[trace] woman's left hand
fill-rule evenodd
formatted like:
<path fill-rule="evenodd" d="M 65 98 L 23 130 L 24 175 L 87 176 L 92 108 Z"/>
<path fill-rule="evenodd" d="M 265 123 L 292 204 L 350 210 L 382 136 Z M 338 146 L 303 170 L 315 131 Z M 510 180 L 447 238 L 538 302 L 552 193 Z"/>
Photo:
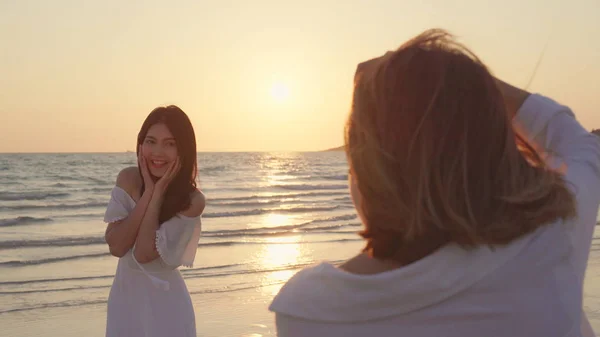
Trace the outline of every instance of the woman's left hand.
<path fill-rule="evenodd" d="M 163 176 L 156 182 L 154 188 L 154 192 L 161 196 L 165 193 L 170 183 L 175 177 L 178 173 L 181 167 L 180 159 L 178 156 L 175 161 L 170 164 L 167 170 Z"/>

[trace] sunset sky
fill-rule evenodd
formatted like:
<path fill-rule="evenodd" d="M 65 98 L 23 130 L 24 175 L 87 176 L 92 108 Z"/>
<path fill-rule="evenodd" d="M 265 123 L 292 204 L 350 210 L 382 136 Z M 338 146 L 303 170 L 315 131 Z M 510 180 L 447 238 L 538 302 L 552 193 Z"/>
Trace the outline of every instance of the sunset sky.
<path fill-rule="evenodd" d="M 597 0 L 551 1 L 522 1 L 440 0 L 418 1 L 379 0 L 349 1 L 310 0 L 300 1 L 108 1 L 56 0 L 50 1 L 0 0 L 0 152 L 120 152 L 134 149 L 137 132 L 147 114 L 158 105 L 177 104 L 189 115 L 195 127 L 199 151 L 293 151 L 318 150 L 341 145 L 343 125 L 350 103 L 353 75 L 357 63 L 395 48 L 409 38 L 428 28 L 438 27 L 447 29 L 478 54 L 496 75 L 518 86 L 526 84 L 545 44 L 549 45 L 530 90 L 549 95 L 573 108 L 586 129 L 600 128 L 600 4 Z"/>

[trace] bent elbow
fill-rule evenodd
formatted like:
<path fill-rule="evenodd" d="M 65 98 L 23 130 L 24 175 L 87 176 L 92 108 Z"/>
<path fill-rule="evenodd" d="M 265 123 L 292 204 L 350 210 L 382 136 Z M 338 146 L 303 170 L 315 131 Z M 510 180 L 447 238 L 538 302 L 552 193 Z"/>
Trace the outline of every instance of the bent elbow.
<path fill-rule="evenodd" d="M 578 176 L 585 175 L 589 178 L 593 177 L 597 180 L 600 179 L 600 137 L 597 136 L 591 133 L 587 133 L 577 140 L 578 142 L 578 147 L 573 150 L 568 156 L 564 157 L 567 167 L 578 167 Z M 589 180 L 587 183 L 591 183 Z"/>
<path fill-rule="evenodd" d="M 594 140 L 595 140 L 593 147 L 595 149 L 594 153 L 595 153 L 596 164 L 599 169 L 600 167 L 600 135 L 598 135 L 594 134 L 595 138 Z"/>
<path fill-rule="evenodd" d="M 112 256 L 118 257 L 119 258 L 123 257 L 128 252 L 124 249 L 121 249 L 113 246 L 109 246 L 109 250 Z"/>
<path fill-rule="evenodd" d="M 155 258 L 151 256 L 149 255 L 151 254 L 145 254 L 139 250 L 134 250 L 133 253 L 133 255 L 136 261 L 141 264 L 144 264 L 152 262 Z"/>
<path fill-rule="evenodd" d="M 583 153 L 582 159 L 587 161 L 592 167 L 597 176 L 600 177 L 600 137 L 594 134 L 590 134 L 588 137 L 588 141 L 586 144 L 585 152 L 584 150 Z"/>

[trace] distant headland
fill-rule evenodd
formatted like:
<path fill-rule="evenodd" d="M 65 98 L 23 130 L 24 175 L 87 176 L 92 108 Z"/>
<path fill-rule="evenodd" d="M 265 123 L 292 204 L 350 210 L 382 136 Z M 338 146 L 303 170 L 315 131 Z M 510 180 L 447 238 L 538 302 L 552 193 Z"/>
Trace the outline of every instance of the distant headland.
<path fill-rule="evenodd" d="M 324 150 L 324 152 L 339 151 L 344 151 L 344 146 L 340 146 L 340 147 L 331 148 L 326 150 Z"/>

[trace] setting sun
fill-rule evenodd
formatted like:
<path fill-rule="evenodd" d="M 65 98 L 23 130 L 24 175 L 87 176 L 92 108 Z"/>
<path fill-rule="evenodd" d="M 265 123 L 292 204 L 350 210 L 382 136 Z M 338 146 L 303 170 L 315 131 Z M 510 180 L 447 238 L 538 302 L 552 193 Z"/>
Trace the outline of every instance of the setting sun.
<path fill-rule="evenodd" d="M 288 86 L 283 83 L 276 83 L 272 86 L 271 91 L 271 95 L 274 100 L 278 102 L 282 102 L 286 100 L 289 96 L 289 90 Z"/>

